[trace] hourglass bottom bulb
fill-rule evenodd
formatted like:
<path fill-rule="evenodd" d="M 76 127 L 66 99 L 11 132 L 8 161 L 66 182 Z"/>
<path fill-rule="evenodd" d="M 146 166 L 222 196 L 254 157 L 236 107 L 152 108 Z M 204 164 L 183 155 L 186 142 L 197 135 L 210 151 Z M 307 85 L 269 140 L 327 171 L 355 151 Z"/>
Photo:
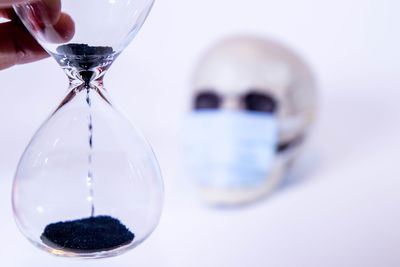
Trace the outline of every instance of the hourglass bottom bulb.
<path fill-rule="evenodd" d="M 128 244 L 132 242 L 135 236 L 130 230 L 117 219 L 109 216 L 97 216 L 71 221 L 59 222 L 47 225 L 40 239 L 47 245 L 55 249 L 66 250 L 76 252 L 83 252 L 88 253 L 112 250 Z"/>

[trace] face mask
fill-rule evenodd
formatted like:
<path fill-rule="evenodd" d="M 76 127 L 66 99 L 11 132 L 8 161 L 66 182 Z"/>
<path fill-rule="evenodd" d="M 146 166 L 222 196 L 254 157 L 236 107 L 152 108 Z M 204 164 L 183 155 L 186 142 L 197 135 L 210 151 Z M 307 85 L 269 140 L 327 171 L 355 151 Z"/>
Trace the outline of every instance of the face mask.
<path fill-rule="evenodd" d="M 278 141 L 278 125 L 277 118 L 272 114 L 258 112 L 209 110 L 207 111 L 194 111 L 189 114 L 185 121 L 184 128 L 185 160 L 186 159 L 193 177 L 203 186 L 207 186 L 217 188 L 244 188 L 253 187 L 265 183 L 273 165 Z"/>

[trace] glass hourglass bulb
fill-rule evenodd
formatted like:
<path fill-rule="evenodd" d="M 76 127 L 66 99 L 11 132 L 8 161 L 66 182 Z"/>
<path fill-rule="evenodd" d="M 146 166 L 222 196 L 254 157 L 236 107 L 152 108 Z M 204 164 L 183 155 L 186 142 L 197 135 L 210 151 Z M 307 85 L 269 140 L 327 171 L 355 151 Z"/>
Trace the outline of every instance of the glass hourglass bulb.
<path fill-rule="evenodd" d="M 138 245 L 148 237 L 157 225 L 161 214 L 163 198 L 163 185 L 158 163 L 149 145 L 133 126 L 116 110 L 103 86 L 103 77 L 110 65 L 139 30 L 152 6 L 152 0 L 40 0 L 16 6 L 15 10 L 27 28 L 39 42 L 56 60 L 68 76 L 70 83 L 67 95 L 51 116 L 47 119 L 34 136 L 22 156 L 15 175 L 12 199 L 15 218 L 21 232 L 36 246 L 55 255 L 70 257 L 99 258 L 118 255 Z"/>

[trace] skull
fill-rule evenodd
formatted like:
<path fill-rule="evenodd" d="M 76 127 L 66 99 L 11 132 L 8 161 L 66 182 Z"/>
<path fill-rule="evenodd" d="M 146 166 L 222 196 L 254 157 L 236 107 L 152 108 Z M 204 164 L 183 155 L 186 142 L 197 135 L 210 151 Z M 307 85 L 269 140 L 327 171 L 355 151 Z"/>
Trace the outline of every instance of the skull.
<path fill-rule="evenodd" d="M 312 73 L 307 65 L 301 58 L 288 48 L 274 41 L 253 37 L 240 36 L 224 40 L 207 52 L 199 63 L 194 73 L 192 97 L 193 101 L 193 112 L 204 110 L 228 111 L 226 110 L 272 114 L 276 117 L 278 132 L 277 145 L 274 152 L 275 154 L 270 172 L 266 174 L 263 183 L 253 187 L 242 188 L 238 187 L 232 188 L 214 187 L 209 184 L 202 186 L 203 194 L 208 201 L 218 204 L 231 204 L 247 202 L 272 192 L 280 182 L 287 168 L 298 153 L 316 113 L 316 90 Z"/>

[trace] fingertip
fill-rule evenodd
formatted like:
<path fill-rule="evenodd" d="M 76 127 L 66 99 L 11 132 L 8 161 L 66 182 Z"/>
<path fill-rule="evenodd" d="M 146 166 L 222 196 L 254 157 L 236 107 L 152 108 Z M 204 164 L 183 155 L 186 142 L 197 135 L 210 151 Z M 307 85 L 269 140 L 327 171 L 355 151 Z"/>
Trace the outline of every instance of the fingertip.
<path fill-rule="evenodd" d="M 58 21 L 50 28 L 46 31 L 45 32 L 44 36 L 43 36 L 47 42 L 56 43 L 63 43 L 67 42 L 73 38 L 75 31 L 75 26 L 74 22 L 71 17 L 67 14 L 65 13 L 61 13 Z"/>
<path fill-rule="evenodd" d="M 48 18 L 50 25 L 52 25 L 59 21 L 61 13 L 61 4 L 60 0 L 42 0 L 43 5 L 45 6 L 46 14 L 48 17 Z"/>
<path fill-rule="evenodd" d="M 65 13 L 61 13 L 59 21 L 54 25 L 54 29 L 59 33 L 62 40 L 62 42 L 66 42 L 72 39 L 75 33 L 75 24 L 71 17 L 71 16 Z"/>

